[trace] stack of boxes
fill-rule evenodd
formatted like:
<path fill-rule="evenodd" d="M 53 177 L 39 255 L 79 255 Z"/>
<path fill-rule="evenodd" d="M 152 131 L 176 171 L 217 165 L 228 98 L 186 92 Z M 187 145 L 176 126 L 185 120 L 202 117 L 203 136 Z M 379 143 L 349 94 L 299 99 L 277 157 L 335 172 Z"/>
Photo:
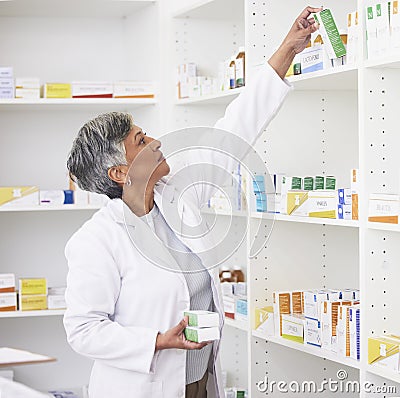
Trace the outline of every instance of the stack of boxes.
<path fill-rule="evenodd" d="M 36 78 L 16 78 L 15 98 L 20 99 L 39 99 L 41 96 L 41 90 L 40 79 Z"/>
<path fill-rule="evenodd" d="M 367 47 L 368 59 L 374 59 L 383 58 L 390 55 L 400 55 L 400 17 L 398 5 L 398 1 L 376 1 L 374 2 L 369 2 L 366 8 L 366 19 Z"/>
<path fill-rule="evenodd" d="M 271 315 L 271 309 L 267 307 L 262 309 L 257 308 L 255 315 L 256 322 L 255 329 L 264 331 L 269 336 L 274 329 L 274 334 L 293 341 L 318 347 L 334 352 L 339 356 L 360 359 L 360 318 L 359 291 L 355 289 L 336 290 L 332 289 L 317 290 L 274 292 L 273 297 L 273 322 Z"/>
<path fill-rule="evenodd" d="M 263 175 L 256 175 L 253 179 L 253 190 L 255 195 L 256 201 L 256 211 L 259 212 L 266 212 L 267 210 L 267 198 L 265 186 L 265 180 Z"/>
<path fill-rule="evenodd" d="M 304 217 L 334 218 L 350 220 L 358 220 L 358 193 L 359 189 L 358 185 L 359 178 L 357 169 L 352 169 L 350 188 L 342 188 L 336 189 L 336 178 L 333 176 L 309 176 L 305 177 L 295 176 L 288 176 L 284 174 L 270 174 L 270 180 L 273 184 L 272 188 L 268 188 L 265 193 L 261 192 L 260 187 L 265 187 L 262 176 L 255 178 L 260 179 L 253 181 L 253 187 L 256 200 L 253 200 L 252 207 L 256 206 L 257 211 L 264 211 Z M 267 210 L 260 210 L 265 207 Z"/>
<path fill-rule="evenodd" d="M 0 67 L 0 99 L 13 99 L 14 97 L 15 90 L 14 83 L 13 68 L 11 67 Z"/>
<path fill-rule="evenodd" d="M 17 294 L 15 288 L 15 274 L 0 274 L 0 311 L 17 311 Z"/>
<path fill-rule="evenodd" d="M 27 279 L 19 279 L 19 310 L 23 311 L 44 310 L 48 308 L 47 303 L 47 282 L 46 278 L 33 278 Z"/>
<path fill-rule="evenodd" d="M 185 336 L 187 340 L 199 343 L 203 342 L 208 341 L 218 340 L 220 338 L 219 319 L 219 314 L 214 312 L 206 311 L 186 311 L 183 316 L 188 316 L 188 325 L 185 329 Z"/>

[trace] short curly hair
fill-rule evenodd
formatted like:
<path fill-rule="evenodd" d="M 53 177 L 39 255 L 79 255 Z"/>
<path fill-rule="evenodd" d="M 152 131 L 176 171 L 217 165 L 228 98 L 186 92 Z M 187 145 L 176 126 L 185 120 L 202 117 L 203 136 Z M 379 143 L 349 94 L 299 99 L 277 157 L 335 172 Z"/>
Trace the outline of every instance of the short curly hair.
<path fill-rule="evenodd" d="M 79 131 L 75 139 L 67 161 L 67 167 L 71 177 L 78 185 L 81 189 L 107 195 L 110 199 L 122 198 L 122 188 L 114 181 L 109 178 L 108 171 L 112 166 L 127 165 L 125 149 L 123 142 L 134 126 L 132 115 L 120 112 L 111 112 L 102 114 L 86 123 Z"/>

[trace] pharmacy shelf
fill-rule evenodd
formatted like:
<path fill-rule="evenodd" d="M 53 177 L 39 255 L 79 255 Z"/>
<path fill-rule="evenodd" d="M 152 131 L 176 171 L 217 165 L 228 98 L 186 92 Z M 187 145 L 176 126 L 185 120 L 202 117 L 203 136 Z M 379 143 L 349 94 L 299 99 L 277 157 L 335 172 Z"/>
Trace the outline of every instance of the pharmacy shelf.
<path fill-rule="evenodd" d="M 226 105 L 244 90 L 244 86 L 240 88 L 225 91 L 215 94 L 191 98 L 180 99 L 175 102 L 176 105 Z"/>
<path fill-rule="evenodd" d="M 295 89 L 300 91 L 309 90 L 357 90 L 358 84 L 358 67 L 355 65 L 345 65 L 340 67 L 324 70 L 309 73 L 295 76 L 290 76 L 287 80 L 292 83 Z"/>
<path fill-rule="evenodd" d="M 30 212 L 35 211 L 33 212 L 40 211 L 67 211 L 88 210 L 93 211 L 98 210 L 103 206 L 95 205 L 75 205 L 71 204 L 69 205 L 60 205 L 56 206 L 50 205 L 25 206 L 15 207 L 0 207 L 0 212 Z"/>
<path fill-rule="evenodd" d="M 109 98 L 99 98 L 95 99 L 89 98 L 76 98 L 54 99 L 40 98 L 42 99 L 0 99 L 0 111 L 14 109 L 18 110 L 27 109 L 38 109 L 43 110 L 52 109 L 56 106 L 74 107 L 85 107 L 97 109 L 101 108 L 110 109 L 110 107 L 117 107 L 136 108 L 144 106 L 153 105 L 157 103 L 157 100 L 152 98 L 135 98 L 131 99 Z"/>
<path fill-rule="evenodd" d="M 131 0 L 127 1 L 115 0 L 70 0 L 66 1 L 60 0 L 56 1 L 52 0 L 22 0 L 4 1 L 0 1 L 0 16 L 9 17 L 89 17 L 93 18 L 102 17 L 122 17 L 129 16 L 149 5 L 156 2 L 153 0 Z"/>
<path fill-rule="evenodd" d="M 359 369 L 361 366 L 360 361 L 355 360 L 352 358 L 343 358 L 330 351 L 317 347 L 305 344 L 298 343 L 285 339 L 281 337 L 270 336 L 266 336 L 264 333 L 253 330 L 252 333 L 253 337 L 259 338 L 283 346 L 315 356 L 319 357 L 354 368 Z"/>
<path fill-rule="evenodd" d="M 387 379 L 393 381 L 397 383 L 400 383 L 400 373 L 396 373 L 392 371 L 389 371 L 384 368 L 378 366 L 372 365 L 367 365 L 366 371 L 373 374 Z M 368 376 L 367 379 L 368 381 Z"/>
<path fill-rule="evenodd" d="M 50 316 L 60 316 L 64 315 L 65 311 L 66 310 L 38 310 L 36 311 L 14 311 L 0 312 L 0 318 L 14 318 L 29 317 Z"/>
<path fill-rule="evenodd" d="M 395 55 L 397 56 L 391 56 L 383 58 L 385 59 L 375 60 L 366 60 L 364 64 L 364 67 L 369 68 L 381 68 L 396 69 L 400 68 L 400 55 Z"/>
<path fill-rule="evenodd" d="M 246 217 L 248 216 L 248 212 L 244 211 L 231 211 L 231 212 L 223 210 L 217 210 L 209 208 L 204 208 L 206 209 L 202 209 L 201 212 L 203 214 L 210 215 L 229 216 L 242 217 Z"/>
<path fill-rule="evenodd" d="M 359 221 L 355 220 L 347 220 L 324 218 L 304 217 L 279 214 L 267 213 L 257 212 L 253 212 L 251 215 L 252 218 L 259 218 L 273 220 L 277 221 L 292 222 L 310 224 L 330 225 L 334 226 L 359 228 Z"/>
<path fill-rule="evenodd" d="M 242 20 L 244 17 L 244 2 L 241 0 L 229 0 L 229 4 L 227 4 L 226 0 L 196 0 L 191 4 L 173 13 L 173 18 L 183 18 L 225 20 Z"/>
<path fill-rule="evenodd" d="M 225 321 L 225 326 L 227 326 L 235 328 L 239 330 L 246 331 L 248 331 L 248 325 L 247 321 L 239 320 L 228 318 L 226 316 Z"/>
<path fill-rule="evenodd" d="M 386 231 L 399 232 L 400 232 L 400 225 L 398 224 L 381 223 L 375 222 L 368 222 L 366 226 L 370 229 Z"/>

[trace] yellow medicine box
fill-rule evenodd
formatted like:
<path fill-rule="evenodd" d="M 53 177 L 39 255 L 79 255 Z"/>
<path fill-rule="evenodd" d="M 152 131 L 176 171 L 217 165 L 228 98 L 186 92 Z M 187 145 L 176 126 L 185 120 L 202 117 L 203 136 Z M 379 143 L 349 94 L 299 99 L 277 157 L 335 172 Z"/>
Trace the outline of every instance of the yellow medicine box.
<path fill-rule="evenodd" d="M 400 359 L 399 354 L 400 342 L 400 338 L 397 336 L 390 335 L 386 335 L 383 337 L 370 337 L 368 340 L 368 364 L 375 364 L 384 367 L 390 371 L 399 372 L 400 370 Z"/>
<path fill-rule="evenodd" d="M 19 310 L 22 311 L 47 310 L 47 295 L 19 295 Z"/>
<path fill-rule="evenodd" d="M 0 206 L 5 206 L 9 207 L 16 206 L 22 206 L 39 205 L 39 188 L 36 186 L 12 186 L 8 187 L 0 187 Z"/>
<path fill-rule="evenodd" d="M 47 295 L 47 282 L 46 278 L 33 278 L 29 279 L 20 279 L 19 282 L 19 294 L 22 295 Z"/>
<path fill-rule="evenodd" d="M 71 98 L 72 96 L 72 88 L 71 84 L 59 83 L 46 83 L 44 89 L 44 97 L 47 98 Z"/>

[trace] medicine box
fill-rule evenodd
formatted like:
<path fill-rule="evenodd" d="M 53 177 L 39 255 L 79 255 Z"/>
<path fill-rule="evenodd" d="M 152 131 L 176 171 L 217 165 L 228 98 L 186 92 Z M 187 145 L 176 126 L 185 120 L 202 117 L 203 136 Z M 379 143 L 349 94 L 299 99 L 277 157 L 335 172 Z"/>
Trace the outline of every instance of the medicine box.
<path fill-rule="evenodd" d="M 17 309 L 17 294 L 16 292 L 13 292 L 9 293 L 0 293 L 0 312 L 9 311 L 16 311 Z"/>
<path fill-rule="evenodd" d="M 275 334 L 273 306 L 269 306 L 261 308 L 255 308 L 255 320 L 254 329 L 264 332 L 267 336 L 272 336 Z"/>
<path fill-rule="evenodd" d="M 39 188 L 35 186 L 13 186 L 11 187 L 0 187 L 0 206 L 7 207 L 12 207 L 36 205 L 39 205 Z"/>
<path fill-rule="evenodd" d="M 40 90 L 40 79 L 38 78 L 16 78 L 15 84 L 15 88 L 18 89 Z"/>
<path fill-rule="evenodd" d="M 296 314 L 281 314 L 282 321 L 281 319 L 282 325 L 282 337 L 289 340 L 300 343 L 304 343 L 304 333 L 305 319 L 304 315 Z"/>
<path fill-rule="evenodd" d="M 40 88 L 36 89 L 18 88 L 16 88 L 15 93 L 15 98 L 20 99 L 38 99 L 41 97 L 41 93 Z"/>
<path fill-rule="evenodd" d="M 346 49 L 343 43 L 331 11 L 330 9 L 325 9 L 313 15 L 315 20 L 319 25 L 319 33 L 321 34 L 324 44 L 325 48 L 330 59 L 340 58 L 346 55 Z"/>
<path fill-rule="evenodd" d="M 308 199 L 309 191 L 303 191 L 300 190 L 296 191 L 288 191 L 282 198 L 282 203 L 281 210 L 282 208 L 282 213 L 295 216 L 308 216 Z"/>
<path fill-rule="evenodd" d="M 51 294 L 53 295 L 47 295 L 48 309 L 51 310 L 60 309 L 64 309 L 67 307 L 64 294 L 58 295 Z"/>
<path fill-rule="evenodd" d="M 41 190 L 40 193 L 40 204 L 43 205 L 56 205 L 73 204 L 74 202 L 74 191 L 70 190 Z"/>
<path fill-rule="evenodd" d="M 247 320 L 248 316 L 248 306 L 247 299 L 241 298 L 236 298 L 235 301 L 235 319 L 242 320 Z"/>
<path fill-rule="evenodd" d="M 373 364 L 384 368 L 392 372 L 400 372 L 400 358 L 399 354 L 400 344 L 400 338 L 394 336 L 390 336 L 386 335 L 382 337 L 372 337 L 368 338 L 368 364 Z"/>
<path fill-rule="evenodd" d="M 360 306 L 353 306 L 349 308 L 349 322 L 350 344 L 350 357 L 357 360 L 360 360 L 360 349 L 361 345 L 360 336 Z"/>
<path fill-rule="evenodd" d="M 378 57 L 384 57 L 389 54 L 390 38 L 389 10 L 389 6 L 388 1 L 381 1 L 376 3 L 376 19 L 377 41 L 377 46 L 378 44 L 377 53 Z"/>
<path fill-rule="evenodd" d="M 321 190 L 317 191 L 310 191 L 308 194 L 307 208 L 309 217 L 330 218 L 337 218 L 337 195 L 336 191 L 326 190 Z"/>
<path fill-rule="evenodd" d="M 113 98 L 155 98 L 155 86 L 153 82 L 128 81 L 122 81 L 114 83 L 113 91 Z"/>
<path fill-rule="evenodd" d="M 391 2 L 390 13 L 390 50 L 392 54 L 400 54 L 400 22 L 399 5 L 397 0 Z"/>
<path fill-rule="evenodd" d="M 322 334 L 321 323 L 319 320 L 305 317 L 304 339 L 304 343 L 315 346 L 321 347 L 322 343 Z"/>
<path fill-rule="evenodd" d="M 197 310 L 199 311 L 188 311 L 184 312 L 184 316 L 188 316 L 189 317 L 188 326 L 201 327 L 218 327 L 219 325 L 219 317 L 218 313 L 214 312 L 207 311 L 203 311 Z"/>
<path fill-rule="evenodd" d="M 235 318 L 235 300 L 233 297 L 229 296 L 223 296 L 223 298 L 224 312 L 226 317 L 233 319 Z"/>
<path fill-rule="evenodd" d="M 369 202 L 369 206 L 368 221 L 373 222 L 378 222 L 387 223 L 398 224 L 399 219 L 400 203 L 400 199 L 399 195 L 383 194 L 370 194 Z"/>
<path fill-rule="evenodd" d="M 245 282 L 238 282 L 233 285 L 233 291 L 235 295 L 247 296 L 247 283 Z"/>
<path fill-rule="evenodd" d="M 320 320 L 321 306 L 321 302 L 325 301 L 329 301 L 329 296 L 327 292 L 321 291 L 317 291 L 309 290 L 304 292 L 304 315 L 309 318 Z"/>
<path fill-rule="evenodd" d="M 338 189 L 338 204 L 343 205 L 351 205 L 352 203 L 352 196 L 351 189 L 349 188 L 340 188 L 342 189 Z"/>
<path fill-rule="evenodd" d="M 313 72 L 326 69 L 332 67 L 323 45 L 318 45 L 316 46 L 309 47 L 305 49 L 300 53 L 301 61 L 301 70 L 302 74 Z"/>
<path fill-rule="evenodd" d="M 71 98 L 72 96 L 72 89 L 71 84 L 67 83 L 46 83 L 44 86 L 44 98 Z"/>
<path fill-rule="evenodd" d="M 112 98 L 114 89 L 112 82 L 107 82 L 74 81 L 72 84 L 72 98 Z"/>
<path fill-rule="evenodd" d="M 291 314 L 291 292 L 285 291 L 287 292 L 273 292 L 273 305 L 274 317 L 275 335 L 281 335 L 281 314 Z"/>
<path fill-rule="evenodd" d="M 354 220 L 358 220 L 358 203 L 359 183 L 359 169 L 351 169 L 351 183 L 352 203 L 352 219 Z"/>
<path fill-rule="evenodd" d="M 19 310 L 22 311 L 26 311 L 45 310 L 48 308 L 47 303 L 47 295 L 43 294 L 25 295 L 23 295 L 19 294 Z"/>
<path fill-rule="evenodd" d="M 220 332 L 219 327 L 209 327 L 205 328 L 189 327 L 190 326 L 186 327 L 184 332 L 187 340 L 199 343 L 203 342 L 208 341 L 218 340 L 220 337 Z"/>
<path fill-rule="evenodd" d="M 14 79 L 10 78 L 6 78 L 8 79 L 0 79 L 0 89 L 14 89 Z"/>
<path fill-rule="evenodd" d="M 0 79 L 5 79 L 14 77 L 13 76 L 13 68 L 11 67 L 0 67 Z"/>
<path fill-rule="evenodd" d="M 46 278 L 32 278 L 28 279 L 26 278 L 24 279 L 20 279 L 19 282 L 19 295 L 47 295 L 47 282 Z"/>
<path fill-rule="evenodd" d="M 336 348 L 333 350 L 338 353 L 339 356 L 348 357 L 350 356 L 350 338 L 349 315 L 349 306 L 342 305 L 338 307 L 338 317 L 336 331 L 337 331 Z"/>
<path fill-rule="evenodd" d="M 15 94 L 14 88 L 1 88 L 0 91 L 0 98 L 3 99 L 13 99 Z"/>
<path fill-rule="evenodd" d="M 352 206 L 351 204 L 349 205 L 338 204 L 338 205 L 337 211 L 338 219 L 348 220 L 352 220 Z"/>
<path fill-rule="evenodd" d="M 8 293 L 15 292 L 15 275 L 11 273 L 9 274 L 0 274 L 0 293 Z"/>

